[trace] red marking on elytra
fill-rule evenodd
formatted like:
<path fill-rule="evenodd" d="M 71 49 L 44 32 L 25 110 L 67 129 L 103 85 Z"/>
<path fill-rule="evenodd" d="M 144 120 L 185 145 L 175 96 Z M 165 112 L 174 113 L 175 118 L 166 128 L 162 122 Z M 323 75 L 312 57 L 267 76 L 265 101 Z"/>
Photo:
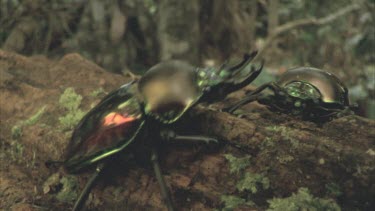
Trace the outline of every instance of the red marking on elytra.
<path fill-rule="evenodd" d="M 124 123 L 133 121 L 135 119 L 134 117 L 124 116 L 118 113 L 113 112 L 111 113 L 110 113 L 106 116 L 104 118 L 103 126 L 108 126 L 119 125 Z"/>
<path fill-rule="evenodd" d="M 133 134 L 134 130 L 138 125 L 137 118 L 135 117 L 124 116 L 118 113 L 112 112 L 105 116 L 103 119 L 102 127 L 97 129 L 98 130 L 94 132 L 85 140 L 84 144 L 80 150 L 82 152 L 79 154 L 87 155 L 95 153 L 100 151 L 106 149 L 116 146 L 117 144 L 125 139 L 128 139 Z"/>

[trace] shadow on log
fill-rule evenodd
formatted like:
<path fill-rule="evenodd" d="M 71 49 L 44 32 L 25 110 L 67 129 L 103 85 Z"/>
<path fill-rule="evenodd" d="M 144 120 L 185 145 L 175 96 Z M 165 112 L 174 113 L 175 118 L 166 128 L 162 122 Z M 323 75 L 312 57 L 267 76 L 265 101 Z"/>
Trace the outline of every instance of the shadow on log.
<path fill-rule="evenodd" d="M 255 103 L 245 106 L 241 118 L 217 111 L 226 102 L 221 102 L 208 108 L 200 105 L 191 110 L 176 126 L 182 132 L 189 134 L 203 134 L 217 137 L 226 143 L 222 146 L 213 148 L 205 146 L 166 146 L 163 150 L 161 160 L 166 180 L 171 190 L 173 199 L 180 210 L 210 210 L 214 209 L 263 210 L 268 208 L 270 202 L 275 209 L 279 206 L 273 198 L 286 198 L 300 190 L 304 197 L 302 201 L 308 201 L 316 207 L 330 206 L 337 208 L 335 202 L 344 210 L 366 210 L 374 209 L 375 188 L 375 138 L 374 121 L 357 116 L 347 116 L 319 126 L 313 123 L 299 120 L 282 114 L 273 113 Z M 63 127 L 59 118 L 69 112 L 59 104 L 60 97 L 68 87 L 72 87 L 82 98 L 79 108 L 86 112 L 101 99 L 105 94 L 131 79 L 109 73 L 77 54 L 68 54 L 58 61 L 54 61 L 41 57 L 25 57 L 11 53 L 0 51 L 0 109 L 1 117 L 0 150 L 0 209 L 22 210 L 66 210 L 71 208 L 77 195 L 87 180 L 89 173 L 78 175 L 68 175 L 61 169 L 47 169 L 43 163 L 47 160 L 59 160 L 70 137 L 72 130 Z M 160 195 L 159 187 L 151 169 L 147 166 L 134 161 L 125 161 L 120 156 L 94 188 L 86 203 L 86 207 L 91 210 L 166 210 Z M 234 100 L 240 98 L 244 91 L 239 91 L 226 100 Z"/>

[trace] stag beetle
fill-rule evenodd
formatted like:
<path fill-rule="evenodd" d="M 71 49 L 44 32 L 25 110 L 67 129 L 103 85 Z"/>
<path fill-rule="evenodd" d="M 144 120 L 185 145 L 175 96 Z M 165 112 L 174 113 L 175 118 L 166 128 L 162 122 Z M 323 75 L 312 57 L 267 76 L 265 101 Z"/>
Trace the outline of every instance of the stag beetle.
<path fill-rule="evenodd" d="M 149 150 L 152 165 L 161 190 L 162 197 L 166 204 L 168 210 L 173 210 L 173 204 L 170 198 L 169 193 L 162 175 L 158 160 L 158 147 L 161 143 L 182 141 L 193 143 L 218 143 L 217 139 L 203 136 L 194 136 L 178 135 L 171 129 L 173 125 L 188 109 L 201 102 L 213 102 L 222 99 L 228 94 L 249 84 L 258 76 L 262 69 L 264 63 L 257 69 L 252 64 L 250 68 L 245 68 L 255 56 L 257 51 L 250 54 L 245 54 L 243 60 L 239 64 L 232 66 L 225 63 L 219 68 L 204 68 L 194 67 L 187 63 L 175 60 L 160 63 L 150 68 L 139 80 L 128 83 L 104 97 L 92 110 L 87 113 L 75 128 L 65 154 L 65 159 L 62 163 L 68 173 L 78 173 L 88 168 L 96 165 L 95 171 L 75 203 L 73 210 L 81 209 L 95 181 L 108 163 L 109 159 L 120 153 L 126 152 L 137 143 Z"/>
<path fill-rule="evenodd" d="M 275 82 L 270 82 L 262 85 L 250 93 L 243 99 L 239 101 L 232 106 L 222 109 L 225 111 L 232 113 L 240 107 L 250 102 L 255 101 L 268 106 L 270 110 L 274 110 L 293 115 L 300 116 L 304 119 L 323 122 L 329 120 L 335 116 L 347 113 L 354 107 L 349 104 L 348 89 L 335 75 L 323 70 L 311 67 L 300 67 L 288 70 Z M 269 87 L 273 94 L 262 94 L 261 92 Z"/>

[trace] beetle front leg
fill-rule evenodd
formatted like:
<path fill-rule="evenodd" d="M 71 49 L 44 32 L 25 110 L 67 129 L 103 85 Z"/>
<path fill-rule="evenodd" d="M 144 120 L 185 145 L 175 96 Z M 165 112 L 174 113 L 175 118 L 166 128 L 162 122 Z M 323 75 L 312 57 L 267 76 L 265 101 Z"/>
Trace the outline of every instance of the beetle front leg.
<path fill-rule="evenodd" d="M 227 107 L 221 110 L 232 114 L 233 114 L 233 112 L 242 106 L 248 103 L 258 100 L 260 96 L 260 92 L 261 92 L 267 88 L 269 88 L 275 93 L 277 93 L 279 89 L 272 81 L 271 83 L 267 83 L 258 87 L 258 88 L 253 91 L 244 97 L 245 98 L 237 102 L 233 105 L 229 107 Z"/>
<path fill-rule="evenodd" d="M 158 182 L 161 189 L 161 193 L 163 200 L 167 206 L 167 207 L 169 211 L 173 211 L 174 209 L 171 198 L 170 197 L 168 189 L 163 177 L 159 163 L 157 150 L 154 147 L 152 150 L 151 158 L 151 162 L 153 166 L 156 177 Z"/>
<path fill-rule="evenodd" d="M 212 144 L 217 144 L 220 142 L 216 139 L 211 137 L 204 136 L 182 135 L 177 135 L 174 131 L 170 130 L 165 130 L 161 131 L 161 136 L 163 140 L 173 143 L 189 143 L 193 144 L 197 143 Z"/>
<path fill-rule="evenodd" d="M 235 113 L 233 112 L 235 111 L 242 106 L 248 103 L 255 101 L 257 101 L 259 97 L 259 94 L 255 95 L 249 95 L 247 96 L 243 99 L 239 101 L 238 101 L 233 105 L 229 107 L 223 108 L 222 111 L 227 112 L 231 114 Z"/>
<path fill-rule="evenodd" d="M 342 109 L 340 109 L 326 108 L 322 106 L 318 106 L 319 109 L 326 112 L 328 114 L 322 115 L 320 115 L 319 118 L 327 118 L 342 117 L 348 115 L 354 114 L 354 113 L 351 109 L 351 108 L 347 106 Z"/>
<path fill-rule="evenodd" d="M 76 202 L 72 210 L 74 211 L 78 211 L 81 210 L 82 207 L 95 182 L 106 165 L 106 163 L 99 163 L 97 167 L 89 180 L 86 184 L 84 188 Z"/>

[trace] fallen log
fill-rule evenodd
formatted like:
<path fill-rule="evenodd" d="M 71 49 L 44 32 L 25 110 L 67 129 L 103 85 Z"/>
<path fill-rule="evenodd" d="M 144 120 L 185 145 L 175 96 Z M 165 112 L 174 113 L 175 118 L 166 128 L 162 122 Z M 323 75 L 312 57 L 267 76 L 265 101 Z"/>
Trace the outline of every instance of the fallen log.
<path fill-rule="evenodd" d="M 240 90 L 225 101 L 210 106 L 204 105 L 196 106 L 175 125 L 179 133 L 208 135 L 219 138 L 223 144 L 219 146 L 188 146 L 172 145 L 164 147 L 161 159 L 163 172 L 178 210 L 202 210 L 223 209 L 252 210 L 279 209 L 286 204 L 293 203 L 297 206 L 304 202 L 308 206 L 348 210 L 367 210 L 374 209 L 375 187 L 375 129 L 375 121 L 354 115 L 343 117 L 321 125 L 301 120 L 282 114 L 274 113 L 255 103 L 243 107 L 241 117 L 220 112 L 220 108 L 244 94 Z M 50 169 L 44 166 L 45 161 L 62 159 L 62 155 L 70 137 L 71 129 L 63 127 L 60 118 L 68 113 L 58 100 L 67 88 L 72 87 L 82 99 L 79 109 L 86 112 L 107 93 L 131 79 L 105 71 L 77 54 L 70 54 L 57 61 L 50 60 L 43 57 L 26 57 L 11 53 L 0 51 L 0 129 L 0 209 L 51 210 L 66 210 L 72 208 L 75 199 L 89 177 L 89 172 L 78 175 L 67 175 L 62 168 Z M 141 161 L 127 161 L 120 156 L 103 175 L 86 202 L 86 207 L 91 210 L 166 210 L 161 198 L 159 187 L 151 169 Z"/>

